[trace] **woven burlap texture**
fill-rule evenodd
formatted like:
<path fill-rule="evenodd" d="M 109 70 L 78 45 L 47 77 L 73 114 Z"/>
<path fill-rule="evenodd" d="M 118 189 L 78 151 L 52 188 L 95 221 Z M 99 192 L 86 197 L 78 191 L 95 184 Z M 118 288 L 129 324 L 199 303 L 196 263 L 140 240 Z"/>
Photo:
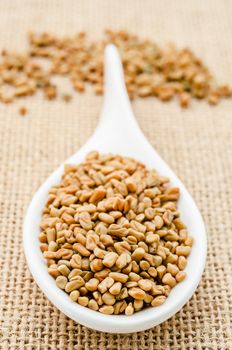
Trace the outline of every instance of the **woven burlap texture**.
<path fill-rule="evenodd" d="M 207 265 L 201 283 L 193 297 L 181 311 L 164 323 L 147 331 L 126 335 L 111 335 L 90 330 L 69 319 L 52 305 L 35 284 L 26 265 L 22 247 L 22 227 L 25 210 L 37 188 L 55 168 L 85 142 L 96 126 L 102 100 L 89 91 L 82 95 L 76 95 L 72 102 L 66 105 L 63 101 L 46 102 L 39 96 L 8 106 L 0 105 L 0 138 L 1 142 L 0 161 L 1 166 L 0 177 L 0 244 L 1 304 L 0 317 L 1 335 L 0 349 L 78 349 L 139 350 L 232 349 L 232 332 L 231 328 L 232 304 L 231 296 L 232 284 L 231 258 L 232 246 L 231 234 L 232 200 L 232 155 L 232 130 L 231 101 L 225 101 L 216 107 L 210 107 L 204 102 L 194 102 L 188 110 L 181 110 L 175 101 L 165 105 L 153 98 L 135 100 L 133 106 L 136 116 L 147 138 L 183 181 L 196 200 L 206 223 L 209 243 Z M 124 28 L 162 43 L 172 41 L 181 46 L 189 46 L 205 60 L 220 82 L 230 82 L 232 77 L 231 59 L 232 55 L 231 35 L 232 31 L 232 1 L 141 1 L 127 0 L 77 1 L 53 0 L 47 1 L 13 0 L 0 2 L 0 48 L 6 47 L 13 50 L 20 50 L 26 47 L 26 34 L 28 30 L 42 31 L 47 30 L 61 35 L 86 30 L 91 38 L 100 38 L 105 27 Z M 18 106 L 23 104 L 27 106 L 29 113 L 25 118 L 18 114 Z"/>

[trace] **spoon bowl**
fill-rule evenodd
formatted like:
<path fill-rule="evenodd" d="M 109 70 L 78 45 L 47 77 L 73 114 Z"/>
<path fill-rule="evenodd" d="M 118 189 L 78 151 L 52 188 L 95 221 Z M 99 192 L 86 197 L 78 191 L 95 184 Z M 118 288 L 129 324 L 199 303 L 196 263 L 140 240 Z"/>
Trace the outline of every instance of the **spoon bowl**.
<path fill-rule="evenodd" d="M 149 168 L 155 168 L 160 175 L 169 177 L 171 186 L 179 187 L 181 195 L 178 205 L 182 217 L 188 228 L 190 234 L 194 239 L 194 243 L 188 259 L 188 264 L 185 270 L 187 274 L 186 280 L 178 284 L 171 292 L 164 304 L 158 307 L 145 309 L 130 316 L 114 315 L 105 315 L 74 303 L 65 292 L 57 287 L 54 279 L 48 274 L 47 266 L 39 247 L 39 226 L 41 219 L 41 214 L 47 198 L 50 187 L 59 182 L 63 171 L 63 164 L 49 176 L 36 193 L 29 206 L 25 217 L 23 241 L 25 254 L 29 268 L 36 282 L 47 297 L 54 305 L 70 318 L 83 325 L 99 331 L 114 333 L 129 333 L 145 330 L 161 323 L 176 313 L 192 296 L 198 285 L 205 266 L 207 247 L 205 227 L 200 213 L 193 199 L 183 184 L 165 162 L 152 147 L 145 137 L 138 125 L 132 111 L 124 82 L 122 66 L 119 55 L 115 46 L 109 44 L 105 50 L 105 96 L 100 121 L 93 135 L 79 151 L 64 162 L 67 163 L 81 163 L 89 151 L 97 150 L 101 153 L 113 153 L 134 158 L 142 162 Z"/>

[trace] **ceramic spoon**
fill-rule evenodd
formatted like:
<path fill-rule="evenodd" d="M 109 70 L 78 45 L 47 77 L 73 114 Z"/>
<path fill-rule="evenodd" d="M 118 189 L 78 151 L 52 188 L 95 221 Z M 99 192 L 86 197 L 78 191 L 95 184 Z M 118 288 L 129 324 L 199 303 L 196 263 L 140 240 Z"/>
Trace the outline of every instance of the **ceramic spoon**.
<path fill-rule="evenodd" d="M 65 163 L 80 163 L 88 152 L 92 150 L 98 150 L 102 153 L 116 153 L 126 156 L 130 156 L 145 163 L 148 167 L 157 169 L 158 173 L 171 179 L 171 184 L 180 188 L 181 196 L 179 203 L 179 208 L 181 215 L 189 230 L 190 235 L 194 237 L 194 244 L 188 260 L 186 280 L 175 287 L 163 305 L 155 308 L 151 307 L 136 313 L 131 316 L 111 315 L 105 315 L 74 303 L 67 294 L 57 287 L 53 278 L 48 274 L 46 264 L 40 251 L 38 239 L 42 208 L 45 204 L 48 195 L 48 191 L 51 186 L 58 183 L 63 171 L 63 164 L 56 170 L 49 177 L 42 185 L 34 196 L 27 211 L 24 224 L 24 249 L 29 268 L 36 282 L 51 302 L 66 315 L 82 325 L 101 331 L 115 333 L 127 333 L 145 330 L 159 324 L 173 315 L 189 300 L 198 286 L 205 264 L 207 247 L 206 234 L 203 221 L 197 206 L 183 184 L 165 162 L 152 147 L 143 134 L 133 114 L 124 83 L 123 72 L 118 52 L 115 46 L 109 44 L 105 50 L 105 96 L 100 121 L 93 135 L 80 150 L 68 159 Z"/>

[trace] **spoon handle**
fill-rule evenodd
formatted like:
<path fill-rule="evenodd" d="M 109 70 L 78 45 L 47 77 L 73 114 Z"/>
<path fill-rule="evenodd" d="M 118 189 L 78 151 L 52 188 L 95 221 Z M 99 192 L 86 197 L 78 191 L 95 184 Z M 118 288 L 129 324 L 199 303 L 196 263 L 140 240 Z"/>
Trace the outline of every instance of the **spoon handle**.
<path fill-rule="evenodd" d="M 115 133 L 119 133 L 123 128 L 127 129 L 133 127 L 139 128 L 132 111 L 130 101 L 127 92 L 124 80 L 124 76 L 123 69 L 121 61 L 118 50 L 113 44 L 109 44 L 105 49 L 104 60 L 104 97 L 103 106 L 100 119 L 99 126 L 106 126 L 108 130 L 114 130 Z"/>

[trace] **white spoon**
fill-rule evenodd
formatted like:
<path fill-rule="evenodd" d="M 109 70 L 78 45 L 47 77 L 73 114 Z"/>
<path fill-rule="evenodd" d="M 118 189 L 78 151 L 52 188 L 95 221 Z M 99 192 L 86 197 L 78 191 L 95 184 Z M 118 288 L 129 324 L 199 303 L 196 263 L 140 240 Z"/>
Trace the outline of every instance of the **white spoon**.
<path fill-rule="evenodd" d="M 36 282 L 51 302 L 66 315 L 85 326 L 101 331 L 113 333 L 127 333 L 145 330 L 159 324 L 173 315 L 191 298 L 199 283 L 205 265 L 207 248 L 206 234 L 202 218 L 194 201 L 182 183 L 174 173 L 148 142 L 140 129 L 134 117 L 124 83 L 122 65 L 116 47 L 108 45 L 105 51 L 105 93 L 103 107 L 99 124 L 93 135 L 80 150 L 68 159 L 65 163 L 80 163 L 89 151 L 96 149 L 103 153 L 110 152 L 132 157 L 143 162 L 150 168 L 155 168 L 161 175 L 169 177 L 172 185 L 179 187 L 181 192 L 181 198 L 179 202 L 179 208 L 181 216 L 189 229 L 190 234 L 194 239 L 194 244 L 189 258 L 186 270 L 188 278 L 174 288 L 163 305 L 156 308 L 150 307 L 131 316 L 105 315 L 72 302 L 68 295 L 57 287 L 54 279 L 47 273 L 47 266 L 40 251 L 38 236 L 42 209 L 47 199 L 49 187 L 58 183 L 63 171 L 63 165 L 53 172 L 50 176 L 42 185 L 34 196 L 27 211 L 24 224 L 24 250 L 30 270 Z"/>

